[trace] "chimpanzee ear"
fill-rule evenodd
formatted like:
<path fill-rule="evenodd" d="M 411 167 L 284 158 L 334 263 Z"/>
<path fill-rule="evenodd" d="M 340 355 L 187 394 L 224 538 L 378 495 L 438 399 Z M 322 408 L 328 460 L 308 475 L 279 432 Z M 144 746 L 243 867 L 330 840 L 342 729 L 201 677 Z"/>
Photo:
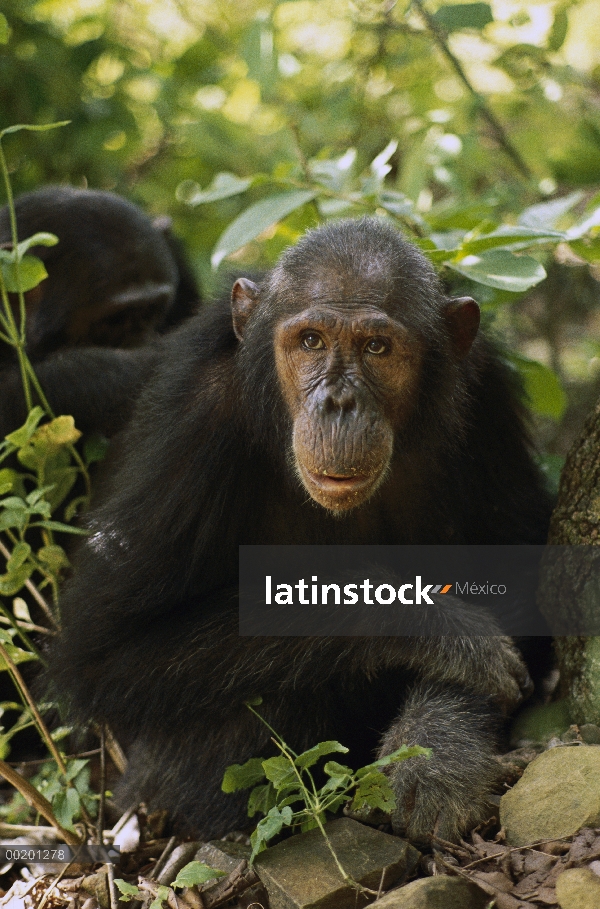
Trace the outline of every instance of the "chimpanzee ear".
<path fill-rule="evenodd" d="M 235 283 L 232 290 L 231 299 L 232 316 L 234 332 L 239 340 L 242 341 L 244 331 L 247 321 L 259 300 L 259 287 L 247 278 L 240 278 Z"/>
<path fill-rule="evenodd" d="M 445 315 L 447 323 L 450 329 L 454 351 L 461 358 L 468 354 L 475 338 L 480 324 L 480 309 L 475 300 L 469 297 L 460 297 L 449 300 L 445 309 Z"/>

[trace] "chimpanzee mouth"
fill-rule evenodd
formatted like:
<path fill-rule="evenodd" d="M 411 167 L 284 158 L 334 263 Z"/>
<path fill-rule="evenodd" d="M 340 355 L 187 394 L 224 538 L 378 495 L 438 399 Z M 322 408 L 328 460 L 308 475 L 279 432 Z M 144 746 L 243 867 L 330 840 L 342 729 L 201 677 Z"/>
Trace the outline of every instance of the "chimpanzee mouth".
<path fill-rule="evenodd" d="M 369 497 L 373 487 L 377 484 L 379 478 L 377 474 L 346 474 L 330 472 L 325 473 L 312 471 L 300 463 L 300 475 L 304 485 L 314 500 L 328 509 L 339 510 L 345 510 L 359 505 Z"/>

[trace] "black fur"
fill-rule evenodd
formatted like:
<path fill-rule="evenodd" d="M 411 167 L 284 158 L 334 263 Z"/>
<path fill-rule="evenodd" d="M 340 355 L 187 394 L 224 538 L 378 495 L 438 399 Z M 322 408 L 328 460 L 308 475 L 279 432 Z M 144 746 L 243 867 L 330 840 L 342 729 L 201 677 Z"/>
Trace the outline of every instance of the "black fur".
<path fill-rule="evenodd" d="M 340 222 L 313 232 L 287 253 L 265 281 L 242 343 L 234 335 L 229 305 L 217 304 L 196 316 L 167 340 L 159 369 L 142 396 L 125 439 L 123 460 L 104 502 L 89 514 L 90 538 L 81 546 L 74 577 L 62 596 L 63 633 L 51 655 L 53 682 L 68 700 L 72 717 L 107 721 L 130 749 L 131 764 L 120 795 L 124 803 L 141 796 L 169 809 L 176 825 L 209 837 L 244 824 L 243 800 L 220 793 L 224 767 L 270 751 L 269 734 L 242 705 L 244 698 L 262 694 L 266 718 L 297 750 L 334 736 L 352 747 L 356 761 L 370 759 L 382 734 L 384 752 L 406 740 L 435 746 L 435 760 L 395 769 L 393 778 L 399 798 L 396 823 L 419 839 L 436 829 L 451 837 L 479 818 L 491 782 L 496 722 L 500 711 L 517 703 L 527 673 L 508 638 L 467 636 L 472 626 L 471 608 L 456 601 L 456 637 L 407 639 L 243 639 L 237 633 L 238 544 L 540 543 L 545 539 L 551 504 L 532 460 L 514 378 L 484 337 L 479 337 L 465 360 L 453 356 L 440 285 L 425 258 L 388 225 L 372 219 Z M 334 515 L 309 499 L 289 463 L 291 423 L 274 370 L 273 331 L 282 318 L 327 295 L 326 284 L 332 274 L 347 287 L 346 295 L 397 316 L 426 347 L 417 410 L 396 438 L 389 476 L 370 500 L 346 514 Z M 491 620 L 485 626 L 491 636 L 499 632 Z"/>

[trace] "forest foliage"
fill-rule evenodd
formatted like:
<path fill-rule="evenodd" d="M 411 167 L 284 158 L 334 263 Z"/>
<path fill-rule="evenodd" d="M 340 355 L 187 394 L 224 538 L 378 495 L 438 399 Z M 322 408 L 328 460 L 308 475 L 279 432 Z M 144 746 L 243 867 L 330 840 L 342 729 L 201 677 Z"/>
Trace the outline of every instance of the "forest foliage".
<path fill-rule="evenodd" d="M 389 219 L 415 241 L 437 267 L 450 293 L 474 295 L 505 347 L 505 357 L 521 374 L 534 412 L 547 471 L 555 480 L 568 444 L 600 390 L 600 11 L 594 0 L 571 0 L 440 3 L 435 0 L 289 0 L 282 2 L 200 0 L 5 0 L 0 18 L 0 121 L 4 167 L 16 194 L 52 182 L 114 190 L 132 199 L 154 214 L 169 214 L 209 295 L 229 266 L 263 269 L 309 228 L 329 218 L 373 214 Z M 96 440 L 77 449 L 78 431 L 63 415 L 39 427 L 43 411 L 37 408 L 26 425 L 0 445 L 0 529 L 8 543 L 6 571 L 0 578 L 4 627 L 0 632 L 3 659 L 18 663 L 39 656 L 29 634 L 37 630 L 21 591 L 35 589 L 54 622 L 58 585 L 69 563 L 55 538 L 73 518 L 84 498 L 75 485 L 99 454 Z M 27 398 L 36 380 L 25 359 L 23 322 L 11 324 L 6 292 L 28 289 L 44 277 L 25 244 L 0 252 L 5 336 L 19 353 Z M 66 790 L 51 775 L 39 783 L 59 821 L 69 830 L 80 813 L 90 812 L 85 765 L 59 768 Z M 48 733 L 27 704 L 13 704 L 23 726 L 37 724 L 51 751 L 67 730 Z M 5 809 L 13 819 L 28 810 L 23 798 Z M 0 760 L 8 755 L 12 730 L 0 739 Z M 18 129 L 19 124 L 41 127 L 61 122 L 59 129 Z"/>

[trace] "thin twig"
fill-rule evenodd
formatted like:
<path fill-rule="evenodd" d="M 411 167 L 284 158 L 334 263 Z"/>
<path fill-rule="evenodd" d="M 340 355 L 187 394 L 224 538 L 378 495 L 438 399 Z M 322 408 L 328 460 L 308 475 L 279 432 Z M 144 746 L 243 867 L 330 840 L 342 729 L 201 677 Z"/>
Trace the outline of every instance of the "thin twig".
<path fill-rule="evenodd" d="M 490 861 L 512 853 L 527 849 L 531 849 L 544 844 L 570 839 L 572 835 L 566 835 L 562 837 L 556 837 L 522 846 L 509 848 L 502 852 L 494 855 L 479 858 L 462 867 L 466 870 L 485 861 Z"/>
<path fill-rule="evenodd" d="M 44 907 L 48 901 L 53 890 L 66 874 L 73 862 L 73 858 L 69 863 L 65 865 L 61 871 L 48 888 L 45 892 L 43 897 L 37 908 L 38 909 L 44 909 Z"/>
<path fill-rule="evenodd" d="M 7 762 L 10 766 L 17 767 L 29 767 L 38 766 L 47 763 L 50 758 L 46 757 L 41 759 L 22 761 L 11 761 Z M 94 757 L 100 753 L 100 748 L 90 750 L 70 755 L 66 755 L 66 760 L 73 760 Z"/>
<path fill-rule="evenodd" d="M 24 680 L 15 664 L 9 655 L 4 645 L 0 642 L 0 654 L 6 663 L 11 675 L 28 706 L 32 714 L 39 731 L 57 765 L 63 774 L 66 774 L 66 768 L 65 764 L 35 703 Z"/>
<path fill-rule="evenodd" d="M 5 762 L 0 760 L 0 774 L 20 792 L 30 806 L 45 818 L 67 844 L 74 846 L 80 845 L 80 840 L 75 834 L 62 827 L 55 817 L 50 802 L 22 776 Z"/>
<path fill-rule="evenodd" d="M 164 868 L 168 859 L 176 844 L 176 837 L 172 836 L 167 843 L 160 856 L 152 872 L 153 879 L 156 880 Z"/>
<path fill-rule="evenodd" d="M 103 844 L 103 834 L 105 814 L 106 790 L 106 741 L 105 726 L 103 723 L 100 730 L 100 798 L 98 811 L 97 830 L 98 843 L 101 847 Z"/>
<path fill-rule="evenodd" d="M 9 655 L 4 645 L 0 642 L 0 654 L 4 660 L 15 683 L 30 709 L 39 732 L 61 772 L 65 777 L 68 787 L 73 785 L 67 778 L 67 769 L 64 761 L 54 742 L 48 729 L 34 701 L 24 680 L 17 667 Z M 91 819 L 82 801 L 80 799 L 80 813 L 85 824 L 89 827 L 94 828 Z"/>
<path fill-rule="evenodd" d="M 105 736 L 106 748 L 117 770 L 123 775 L 127 769 L 128 762 L 122 748 L 109 727 L 105 723 Z"/>
<path fill-rule="evenodd" d="M 114 867 L 111 862 L 107 866 L 108 887 L 109 893 L 110 905 L 111 909 L 118 909 L 117 903 L 118 901 L 115 884 L 114 877 Z"/>
<path fill-rule="evenodd" d="M 413 0 L 415 6 L 419 12 L 435 42 L 451 64 L 459 78 L 475 101 L 481 114 L 487 122 L 491 129 L 497 142 L 522 175 L 528 180 L 532 178 L 532 172 L 509 138 L 503 126 L 489 106 L 484 98 L 474 87 L 469 80 L 461 63 L 451 50 L 448 44 L 446 34 L 426 8 L 421 0 Z"/>

